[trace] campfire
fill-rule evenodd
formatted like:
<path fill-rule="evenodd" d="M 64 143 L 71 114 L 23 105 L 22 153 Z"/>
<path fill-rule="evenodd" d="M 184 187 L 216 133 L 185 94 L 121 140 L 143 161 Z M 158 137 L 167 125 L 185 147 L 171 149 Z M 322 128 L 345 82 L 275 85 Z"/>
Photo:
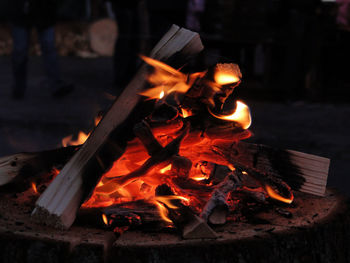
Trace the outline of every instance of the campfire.
<path fill-rule="evenodd" d="M 181 69 L 188 57 L 199 53 L 203 48 L 198 34 L 173 26 L 152 51 L 150 57 L 142 56 L 144 64 L 131 82 L 102 119 L 97 119 L 95 128 L 90 134 L 80 133 L 76 141 L 71 136 L 62 140 L 63 148 L 42 153 L 20 154 L 7 158 L 1 167 L 6 173 L 0 182 L 4 184 L 23 177 L 21 172 L 30 170 L 36 174 L 58 168 L 39 183 L 30 182 L 35 193 L 41 193 L 31 217 L 38 222 L 66 229 L 70 227 L 80 212 L 93 211 L 104 226 L 119 234 L 129 229 L 140 229 L 155 225 L 159 229 L 176 228 L 184 239 L 199 238 L 216 238 L 215 226 L 223 225 L 227 222 L 247 220 L 248 211 L 256 209 L 272 209 L 282 216 L 291 216 L 287 208 L 293 204 L 293 191 L 300 191 L 321 196 L 325 193 L 329 163 L 328 159 L 295 151 L 274 149 L 268 146 L 242 142 L 253 134 L 248 130 L 253 121 L 249 108 L 243 101 L 234 99 L 234 90 L 241 83 L 242 75 L 238 65 L 231 63 L 219 63 L 202 72 L 184 73 Z"/>

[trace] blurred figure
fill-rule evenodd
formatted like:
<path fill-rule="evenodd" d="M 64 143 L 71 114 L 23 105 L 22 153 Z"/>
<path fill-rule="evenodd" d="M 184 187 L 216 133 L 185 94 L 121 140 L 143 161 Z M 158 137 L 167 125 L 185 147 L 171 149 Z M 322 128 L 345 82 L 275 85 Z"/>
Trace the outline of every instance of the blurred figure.
<path fill-rule="evenodd" d="M 189 0 L 188 3 L 187 9 L 186 26 L 187 28 L 197 32 L 201 32 L 201 17 L 205 10 L 205 0 Z"/>
<path fill-rule="evenodd" d="M 56 11 L 58 0 L 12 0 L 12 16 L 13 50 L 12 59 L 14 83 L 12 95 L 14 99 L 20 99 L 24 97 L 27 84 L 27 69 L 29 42 L 30 32 L 33 27 L 36 28 L 44 62 L 44 66 L 49 87 L 53 90 L 52 97 L 61 97 L 66 95 L 73 89 L 73 85 L 64 83 L 61 78 L 58 62 L 58 58 L 55 46 L 55 34 L 54 27 L 56 20 Z"/>
<path fill-rule="evenodd" d="M 343 28 L 349 30 L 350 28 L 350 0 L 336 0 L 337 3 L 339 7 L 338 6 L 338 11 L 336 20 L 337 24 L 341 26 Z"/>
<path fill-rule="evenodd" d="M 114 81 L 119 93 L 121 92 L 129 82 L 136 71 L 139 62 L 138 55 L 140 52 L 140 42 L 141 36 L 139 9 L 140 0 L 131 0 L 127 1 L 112 1 L 113 9 L 118 25 L 118 38 L 115 45 L 113 61 L 114 69 Z"/>

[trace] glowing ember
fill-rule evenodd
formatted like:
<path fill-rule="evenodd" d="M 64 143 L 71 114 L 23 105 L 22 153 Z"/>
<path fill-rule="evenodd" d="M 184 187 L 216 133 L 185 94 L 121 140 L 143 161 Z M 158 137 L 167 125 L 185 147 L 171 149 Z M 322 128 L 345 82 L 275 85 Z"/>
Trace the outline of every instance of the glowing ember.
<path fill-rule="evenodd" d="M 171 170 L 172 166 L 170 163 L 169 165 L 165 167 L 160 170 L 160 173 L 164 174 L 166 172 Z"/>
<path fill-rule="evenodd" d="M 108 223 L 108 219 L 106 215 L 107 214 L 102 214 L 102 219 L 104 223 L 104 224 L 108 226 L 109 224 Z"/>
<path fill-rule="evenodd" d="M 35 183 L 33 181 L 31 184 L 33 192 L 36 194 L 38 194 L 37 187 Z"/>
<path fill-rule="evenodd" d="M 235 71 L 232 71 L 231 64 L 218 64 L 216 67 L 214 76 L 214 80 L 217 84 L 222 85 L 224 85 L 236 83 L 240 81 L 241 75 L 238 66 Z"/>
<path fill-rule="evenodd" d="M 281 196 L 277 193 L 268 185 L 266 185 L 265 188 L 267 192 L 268 195 L 272 198 L 276 200 L 278 200 L 282 202 L 290 204 L 292 203 L 294 198 L 293 194 L 292 193 L 290 198 L 286 198 Z"/>
<path fill-rule="evenodd" d="M 236 105 L 236 109 L 233 114 L 227 115 L 217 115 L 211 112 L 211 111 L 208 107 L 209 112 L 215 117 L 219 119 L 230 121 L 233 121 L 239 123 L 242 127 L 244 129 L 248 129 L 250 126 L 252 121 L 251 120 L 251 116 L 249 108 L 247 105 L 240 101 L 237 101 Z"/>

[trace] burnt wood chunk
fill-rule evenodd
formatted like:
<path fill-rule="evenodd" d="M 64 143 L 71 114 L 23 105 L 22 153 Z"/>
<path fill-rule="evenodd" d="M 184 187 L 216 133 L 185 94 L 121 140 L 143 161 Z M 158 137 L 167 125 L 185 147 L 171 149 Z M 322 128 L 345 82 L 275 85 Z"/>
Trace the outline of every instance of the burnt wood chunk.
<path fill-rule="evenodd" d="M 195 215 L 191 208 L 185 205 L 179 200 L 172 200 L 171 202 L 173 206 L 177 207 L 176 209 L 170 207 L 164 203 L 161 202 L 168 212 L 168 216 L 174 224 L 182 233 L 182 237 L 185 239 L 213 239 L 217 238 L 216 232 L 201 218 L 199 216 Z M 159 185 L 156 190 L 156 196 L 160 196 L 165 197 L 174 195 L 174 194 L 170 187 L 166 185 Z"/>
<path fill-rule="evenodd" d="M 204 207 L 202 211 L 200 216 L 206 221 L 211 224 L 216 225 L 221 225 L 226 223 L 226 218 L 229 212 L 229 206 L 227 201 L 231 192 L 235 191 L 239 187 L 241 187 L 241 183 L 243 175 L 241 169 L 237 168 L 228 175 L 226 177 L 221 183 L 216 186 L 212 193 L 210 198 Z"/>

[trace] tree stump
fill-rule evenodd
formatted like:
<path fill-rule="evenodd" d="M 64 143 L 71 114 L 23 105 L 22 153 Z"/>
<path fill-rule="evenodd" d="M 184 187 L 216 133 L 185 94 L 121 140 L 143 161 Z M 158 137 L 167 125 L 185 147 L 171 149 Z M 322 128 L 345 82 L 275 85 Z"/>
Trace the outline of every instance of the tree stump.
<path fill-rule="evenodd" d="M 291 207 L 282 208 L 293 214 L 292 218 L 283 217 L 273 209 L 268 212 L 261 212 L 255 216 L 261 220 L 253 224 L 238 222 L 230 222 L 223 226 L 213 228 L 219 236 L 216 240 L 183 240 L 174 232 L 164 231 L 160 233 L 133 231 L 126 232 L 117 238 L 112 232 L 103 228 L 103 223 L 101 218 L 101 228 L 91 227 L 75 224 L 67 232 L 36 224 L 30 221 L 30 214 L 37 196 L 33 194 L 28 195 L 29 190 L 24 194 L 8 194 L 5 190 L 0 191 L 0 262 L 46 262 L 196 262 L 331 262 L 350 262 L 350 208 L 348 200 L 333 190 L 328 189 L 325 197 L 319 197 L 302 193 L 295 193 L 295 204 Z"/>

